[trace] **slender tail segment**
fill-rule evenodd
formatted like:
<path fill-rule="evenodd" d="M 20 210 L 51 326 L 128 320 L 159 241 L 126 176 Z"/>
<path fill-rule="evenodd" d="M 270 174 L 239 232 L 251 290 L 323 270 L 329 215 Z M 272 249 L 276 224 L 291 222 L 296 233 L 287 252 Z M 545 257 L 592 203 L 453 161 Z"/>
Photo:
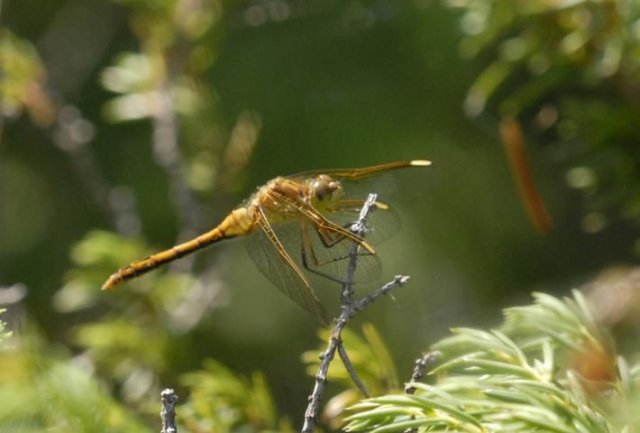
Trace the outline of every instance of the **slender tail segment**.
<path fill-rule="evenodd" d="M 109 277 L 102 287 L 102 290 L 107 290 L 152 270 L 164 264 L 180 258 L 221 240 L 248 233 L 253 229 L 253 224 L 245 208 L 239 208 L 230 213 L 217 227 L 208 232 L 201 235 L 194 239 L 157 253 L 146 258 L 132 263 L 120 269 Z"/>
<path fill-rule="evenodd" d="M 154 254 L 144 259 L 132 263 L 120 269 L 109 277 L 102 287 L 102 290 L 107 290 L 152 270 L 164 264 L 180 258 L 188 254 L 203 248 L 213 243 L 222 239 L 227 238 L 222 230 L 217 227 L 212 230 L 194 239 L 175 246 L 171 248 Z"/>

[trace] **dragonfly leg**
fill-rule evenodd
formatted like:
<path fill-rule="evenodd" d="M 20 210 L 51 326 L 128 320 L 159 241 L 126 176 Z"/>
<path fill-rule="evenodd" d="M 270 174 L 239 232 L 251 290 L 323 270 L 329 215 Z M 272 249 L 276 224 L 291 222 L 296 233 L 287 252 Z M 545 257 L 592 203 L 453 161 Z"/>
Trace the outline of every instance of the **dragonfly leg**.
<path fill-rule="evenodd" d="M 323 265 L 317 257 L 314 251 L 310 240 L 308 231 L 302 228 L 301 245 L 301 263 L 306 270 L 312 273 L 337 283 L 344 284 L 344 281 L 329 274 L 321 271 L 316 268 Z M 310 266 L 309 259 L 315 263 Z"/>
<path fill-rule="evenodd" d="M 274 192 L 274 197 L 287 203 L 299 212 L 304 217 L 310 221 L 319 229 L 325 230 L 328 232 L 333 232 L 339 235 L 338 237 L 345 237 L 357 243 L 363 248 L 367 250 L 372 254 L 376 254 L 374 248 L 365 240 L 361 237 L 347 229 L 330 221 L 309 204 L 302 201 L 293 200 L 283 194 Z"/>
<path fill-rule="evenodd" d="M 304 268 L 310 272 L 340 284 L 344 284 L 344 281 L 329 274 L 318 270 L 317 268 L 329 262 L 325 261 L 324 263 L 320 261 L 315 253 L 310 237 L 309 226 L 303 225 L 301 228 L 301 261 Z M 313 262 L 313 267 L 309 262 L 309 257 Z"/>
<path fill-rule="evenodd" d="M 308 271 L 315 274 L 330 280 L 342 284 L 346 281 L 319 270 L 322 266 L 351 258 L 351 254 L 347 254 L 322 261 L 317 256 L 314 250 L 309 231 L 310 227 L 304 224 L 301 228 L 301 262 L 304 268 Z M 330 248 L 346 238 L 346 236 L 338 236 L 339 239 L 335 240 L 331 243 L 323 236 L 322 232 L 318 227 L 314 227 L 318 236 L 325 247 Z M 359 247 L 356 256 L 365 256 L 372 254 L 368 252 L 363 252 Z M 326 232 L 326 238 L 330 237 Z"/>
<path fill-rule="evenodd" d="M 316 232 L 319 238 L 323 245 L 327 248 L 331 248 L 346 239 L 346 236 L 340 233 L 338 234 L 334 232 L 333 233 L 329 233 L 316 227 Z M 352 224 L 348 224 L 342 227 L 347 229 Z"/>
<path fill-rule="evenodd" d="M 356 199 L 344 199 L 339 201 L 336 205 L 334 209 L 336 211 L 346 211 L 359 212 L 364 205 L 366 200 Z M 373 210 L 389 210 L 390 206 L 386 203 L 378 200 L 374 201 Z"/>

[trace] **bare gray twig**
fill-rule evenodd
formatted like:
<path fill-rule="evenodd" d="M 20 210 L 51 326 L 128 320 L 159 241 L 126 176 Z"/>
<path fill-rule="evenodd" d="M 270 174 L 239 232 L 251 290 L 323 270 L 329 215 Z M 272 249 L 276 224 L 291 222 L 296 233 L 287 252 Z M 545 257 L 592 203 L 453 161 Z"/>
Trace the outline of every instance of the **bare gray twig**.
<path fill-rule="evenodd" d="M 167 389 L 162 390 L 161 395 L 162 408 L 160 414 L 162 422 L 162 428 L 161 433 L 176 433 L 178 432 L 175 420 L 176 415 L 175 410 L 178 398 L 173 389 Z"/>
<path fill-rule="evenodd" d="M 425 354 L 421 357 L 416 360 L 414 365 L 414 369 L 410 380 L 405 386 L 405 393 L 409 394 L 413 394 L 415 392 L 415 388 L 413 384 L 421 379 L 430 368 L 437 362 L 441 355 L 441 352 L 437 351 L 433 351 Z"/>
<path fill-rule="evenodd" d="M 304 424 L 301 433 L 311 433 L 315 426 L 316 420 L 325 386 L 327 381 L 327 374 L 329 366 L 335 355 L 335 352 L 342 343 L 341 336 L 342 331 L 346 325 L 354 316 L 358 312 L 362 310 L 379 296 L 387 293 L 393 289 L 404 284 L 409 280 L 409 276 L 396 276 L 393 280 L 368 295 L 362 299 L 349 306 L 343 306 L 341 313 L 332 332 L 327 348 L 320 356 L 321 363 L 318 372 L 315 377 L 315 384 L 312 393 L 308 398 L 309 402 L 305 414 Z"/>
<path fill-rule="evenodd" d="M 410 395 L 414 394 L 416 389 L 413 384 L 422 378 L 429 368 L 438 361 L 442 353 L 438 351 L 433 351 L 425 354 L 416 360 L 410 381 L 404 386 L 405 393 Z M 404 433 L 416 433 L 418 428 L 409 428 L 404 431 Z M 411 419 L 415 419 L 414 415 Z"/>
<path fill-rule="evenodd" d="M 361 380 L 349 358 L 345 348 L 340 340 L 337 350 L 345 368 L 349 374 L 355 384 L 365 398 L 371 397 L 370 396 L 364 384 Z"/>
<path fill-rule="evenodd" d="M 350 252 L 350 260 L 341 295 L 341 312 L 335 323 L 326 349 L 320 356 L 321 363 L 315 378 L 314 388 L 308 399 L 308 404 L 301 433 L 310 433 L 314 430 L 324 388 L 327 382 L 327 375 L 329 366 L 337 351 L 355 383 L 366 397 L 368 394 L 351 363 L 342 345 L 341 334 L 347 323 L 354 317 L 356 313 L 363 310 L 366 306 L 374 301 L 378 296 L 386 294 L 396 287 L 404 284 L 409 280 L 409 276 L 396 276 L 392 281 L 377 289 L 358 301 L 354 301 L 353 285 L 357 262 L 358 245 L 354 243 Z M 370 194 L 362 207 L 357 223 L 356 221 L 349 230 L 362 237 L 366 232 L 366 219 L 371 211 L 375 209 L 377 194 Z"/>
<path fill-rule="evenodd" d="M 341 295 L 342 308 L 353 305 L 353 281 L 357 266 L 357 254 L 360 246 L 356 243 L 352 244 L 349 254 L 349 264 L 347 270 L 347 275 L 343 284 Z M 351 225 L 350 230 L 359 236 L 364 237 L 367 231 L 366 221 L 370 213 L 375 209 L 375 205 L 377 198 L 377 194 L 370 194 L 360 211 L 357 221 Z M 357 372 L 350 361 L 348 354 L 343 345 L 341 339 L 339 339 L 337 349 L 344 366 L 348 372 L 354 383 L 365 397 L 369 397 L 369 393 L 360 378 Z"/>
<path fill-rule="evenodd" d="M 349 264 L 347 270 L 347 274 L 343 285 L 341 297 L 342 307 L 349 305 L 353 302 L 353 291 L 354 277 L 357 266 L 357 255 L 359 247 L 358 243 L 353 243 L 349 255 L 350 255 Z M 365 237 L 367 230 L 366 221 L 370 213 L 376 208 L 375 204 L 377 199 L 377 194 L 370 194 L 362 207 L 357 221 L 353 223 L 349 229 L 355 234 L 361 237 Z"/>

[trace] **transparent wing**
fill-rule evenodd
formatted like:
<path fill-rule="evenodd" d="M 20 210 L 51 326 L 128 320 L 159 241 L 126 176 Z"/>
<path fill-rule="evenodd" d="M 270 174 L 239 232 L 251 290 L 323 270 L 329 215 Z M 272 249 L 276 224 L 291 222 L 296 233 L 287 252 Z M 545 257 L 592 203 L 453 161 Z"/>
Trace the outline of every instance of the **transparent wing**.
<path fill-rule="evenodd" d="M 319 275 L 340 283 L 346 279 L 351 251 L 354 242 L 334 232 L 327 233 L 318 231 L 316 226 L 302 220 L 294 222 L 272 224 L 272 228 L 279 241 L 294 262 L 297 268 Z M 359 248 L 357 254 L 357 265 L 354 280 L 356 284 L 376 281 L 380 275 L 382 265 L 378 256 L 369 252 L 363 248 Z M 249 236 L 248 240 L 249 254 L 264 274 L 275 283 L 284 280 L 278 276 L 274 276 L 274 268 L 281 263 L 270 263 L 264 258 L 254 257 L 259 254 L 256 250 L 265 250 L 263 247 L 265 242 L 263 234 L 256 233 Z"/>
<path fill-rule="evenodd" d="M 293 220 L 297 222 L 297 230 L 293 229 L 291 224 L 274 224 L 274 229 L 285 247 L 300 266 L 314 273 L 339 282 L 345 281 L 350 260 L 355 243 L 356 245 L 357 264 L 354 283 L 370 282 L 377 280 L 381 271 L 381 266 L 379 258 L 370 243 L 353 233 L 345 226 L 335 222 L 319 212 L 308 203 L 295 201 L 276 194 L 276 198 L 283 204 L 296 211 L 299 217 Z M 348 209 L 351 214 L 356 205 L 362 206 L 363 202 L 345 202 L 341 208 Z M 337 216 L 339 212 L 332 213 Z"/>
<path fill-rule="evenodd" d="M 291 199 L 274 191 L 270 192 L 271 202 L 278 203 L 279 210 L 259 209 L 260 217 L 257 223 L 260 229 L 248 236 L 247 241 L 249 255 L 263 274 L 269 279 L 286 295 L 321 320 L 325 320 L 324 311 L 316 295 L 302 271 L 303 269 L 338 282 L 345 281 L 353 249 L 356 245 L 357 264 L 354 279 L 355 283 L 371 282 L 378 279 L 381 271 L 381 262 L 370 243 L 355 235 L 342 225 L 321 214 L 308 203 Z M 359 201 L 345 201 L 331 216 L 337 216 L 344 213 L 353 223 L 363 203 Z M 286 218 L 283 218 L 282 209 L 286 209 Z M 274 217 L 270 222 L 268 218 L 271 213 Z M 381 204 L 381 208 L 388 208 Z"/>
<path fill-rule="evenodd" d="M 327 169 L 306 171 L 289 176 L 291 178 L 304 178 L 314 176 L 321 174 L 325 174 L 336 179 L 343 179 L 356 180 L 377 173 L 390 170 L 412 167 L 424 167 L 430 165 L 432 162 L 425 160 L 405 160 L 359 168 L 337 169 Z"/>
<path fill-rule="evenodd" d="M 373 282 L 379 279 L 382 267 L 380 258 L 376 255 L 359 246 L 354 250 L 357 244 L 353 240 L 346 238 L 343 234 L 305 221 L 299 225 L 298 258 L 301 266 L 311 272 L 339 282 L 345 281 L 353 252 L 355 251 L 357 261 L 353 282 L 357 284 Z"/>
<path fill-rule="evenodd" d="M 247 237 L 246 244 L 249 255 L 256 264 L 259 270 L 284 294 L 324 323 L 327 322 L 324 309 L 312 288 L 296 263 L 288 253 L 280 238 L 266 219 L 263 214 L 258 223 L 260 227 Z"/>
<path fill-rule="evenodd" d="M 261 272 L 286 295 L 321 320 L 325 319 L 324 311 L 315 293 L 305 278 L 301 278 L 298 271 L 304 270 L 338 282 L 344 281 L 347 273 L 353 241 L 330 229 L 321 230 L 306 219 L 301 218 L 292 221 L 269 224 L 270 230 L 277 239 L 275 244 L 269 234 L 263 230 L 257 230 L 245 238 L 249 255 Z M 366 283 L 378 280 L 382 267 L 379 257 L 360 247 L 357 253 L 357 264 L 353 283 Z M 288 258 L 283 255 L 281 251 L 285 252 Z M 289 261 L 293 261 L 293 267 Z"/>
<path fill-rule="evenodd" d="M 365 235 L 366 240 L 375 245 L 382 243 L 397 233 L 401 225 L 401 220 L 397 211 L 385 203 L 378 201 L 375 208 L 368 216 L 366 222 L 367 231 Z M 355 199 L 346 199 L 339 202 L 335 209 L 331 211 L 325 212 L 325 216 L 330 220 L 339 225 L 347 228 L 357 221 L 361 210 L 365 200 Z"/>

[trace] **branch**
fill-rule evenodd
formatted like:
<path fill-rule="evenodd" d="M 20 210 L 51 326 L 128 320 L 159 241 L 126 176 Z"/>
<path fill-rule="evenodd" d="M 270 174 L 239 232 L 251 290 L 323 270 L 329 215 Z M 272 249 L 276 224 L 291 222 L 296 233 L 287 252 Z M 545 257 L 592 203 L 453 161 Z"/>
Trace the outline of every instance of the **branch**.
<path fill-rule="evenodd" d="M 407 395 L 413 395 L 416 390 L 415 384 L 422 378 L 430 367 L 438 361 L 442 354 L 438 351 L 433 351 L 425 354 L 415 361 L 414 368 L 412 375 L 409 381 L 405 386 L 404 390 Z M 414 427 L 412 427 L 405 430 L 404 433 L 417 433 L 418 429 Z M 415 420 L 415 415 L 411 415 L 411 420 Z"/>
<path fill-rule="evenodd" d="M 353 300 L 353 281 L 357 265 L 358 244 L 354 243 L 350 252 L 350 259 L 346 277 L 341 294 L 341 312 L 335 323 L 326 349 L 320 356 L 321 363 L 315 378 L 314 388 L 308 399 L 308 404 L 301 433 L 312 433 L 315 427 L 322 397 L 327 380 L 328 370 L 337 350 L 352 378 L 360 390 L 367 396 L 367 392 L 350 362 L 346 352 L 342 346 L 341 334 L 344 328 L 350 320 L 378 297 L 388 293 L 393 289 L 404 284 L 409 280 L 409 276 L 396 276 L 392 281 L 373 291 L 363 298 L 357 301 Z M 366 225 L 366 220 L 371 211 L 375 209 L 377 194 L 370 194 L 364 204 L 357 221 L 351 226 L 350 230 L 359 236 L 364 236 L 367 230 Z"/>
<path fill-rule="evenodd" d="M 414 384 L 420 380 L 425 374 L 440 358 L 442 354 L 438 351 L 432 351 L 425 354 L 421 357 L 416 360 L 414 364 L 414 369 L 410 380 L 405 386 L 405 393 L 410 395 L 415 393 L 416 388 L 415 388 Z"/>
<path fill-rule="evenodd" d="M 173 389 L 167 389 L 162 390 L 161 395 L 162 408 L 160 414 L 162 422 L 162 428 L 161 433 L 178 433 L 177 427 L 175 421 L 176 414 L 175 412 L 175 408 L 178 398 Z"/>
<path fill-rule="evenodd" d="M 343 308 L 353 302 L 353 291 L 354 277 L 357 266 L 357 254 L 359 246 L 358 244 L 354 242 L 351 248 L 349 255 L 350 256 L 345 281 L 342 288 L 341 300 Z M 369 215 L 376 207 L 377 194 L 369 194 L 359 214 L 358 220 L 352 224 L 349 230 L 360 237 L 364 237 L 368 230 L 366 226 L 366 221 Z"/>

